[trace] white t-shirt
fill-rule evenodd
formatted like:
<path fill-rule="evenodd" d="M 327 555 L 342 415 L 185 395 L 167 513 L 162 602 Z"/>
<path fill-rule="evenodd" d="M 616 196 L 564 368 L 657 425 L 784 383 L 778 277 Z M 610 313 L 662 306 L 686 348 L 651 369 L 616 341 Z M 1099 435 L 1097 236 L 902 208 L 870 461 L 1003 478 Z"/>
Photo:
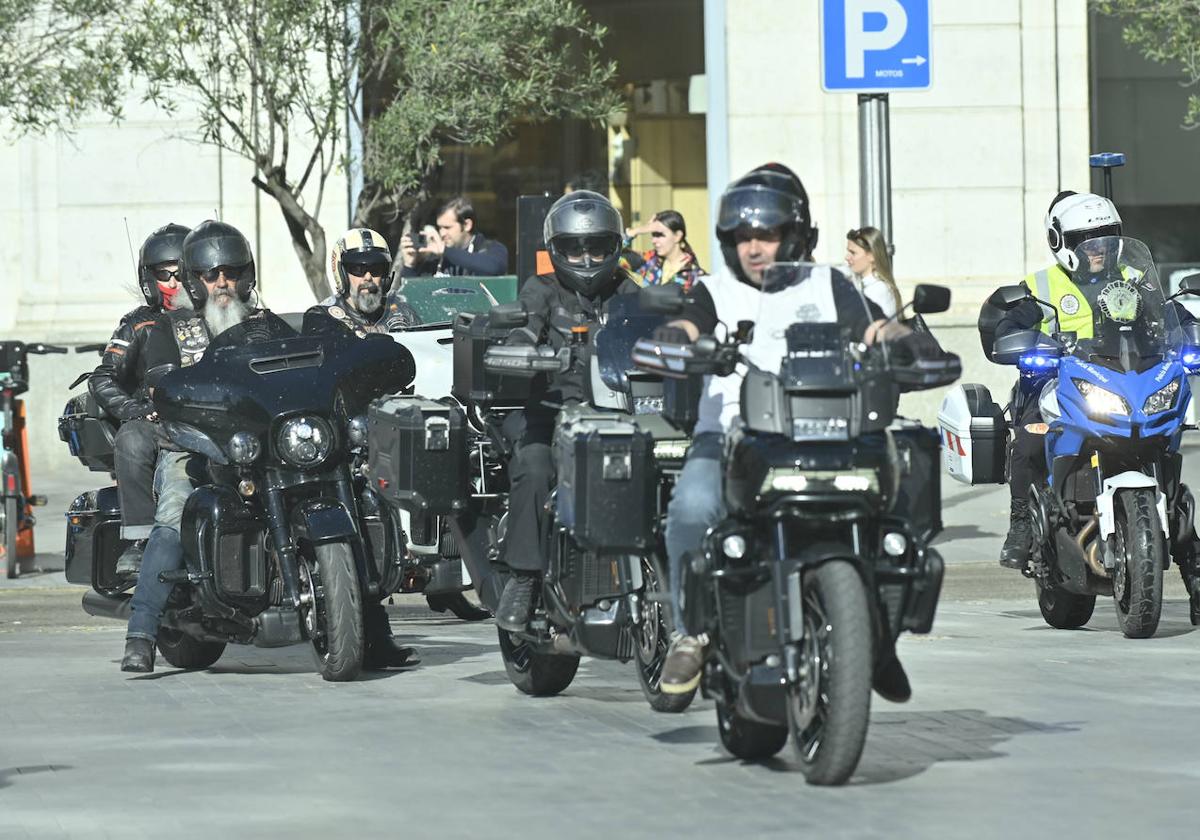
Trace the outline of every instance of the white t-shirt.
<path fill-rule="evenodd" d="M 864 296 L 876 304 L 882 311 L 885 317 L 890 318 L 895 315 L 897 310 L 896 301 L 888 284 L 883 280 L 871 272 L 862 277 L 859 283 Z"/>
<path fill-rule="evenodd" d="M 828 266 L 817 266 L 804 282 L 771 295 L 770 306 L 763 306 L 763 293 L 760 289 L 740 282 L 726 271 L 700 280 L 711 296 L 717 316 L 731 331 L 736 329 L 739 320 L 756 321 L 752 341 L 741 348 L 741 355 L 762 369 L 776 371 L 786 352 L 785 329 L 795 322 L 837 322 L 839 318 L 832 285 L 832 275 Z M 706 376 L 694 434 L 710 432 L 726 433 L 740 421 L 740 394 L 745 368 L 726 377 Z"/>

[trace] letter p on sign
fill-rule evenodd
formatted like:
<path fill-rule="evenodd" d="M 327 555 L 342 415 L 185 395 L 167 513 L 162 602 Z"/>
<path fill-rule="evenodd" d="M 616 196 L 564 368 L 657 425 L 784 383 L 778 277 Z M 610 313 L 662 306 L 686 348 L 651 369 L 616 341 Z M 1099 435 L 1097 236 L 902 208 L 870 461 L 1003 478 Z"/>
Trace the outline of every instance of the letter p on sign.
<path fill-rule="evenodd" d="M 861 78 L 865 77 L 865 55 L 867 51 L 884 51 L 893 48 L 903 39 L 908 27 L 907 13 L 898 0 L 845 0 L 845 75 L 847 79 Z M 882 29 L 867 30 L 867 21 L 880 16 L 884 17 L 884 25 Z"/>

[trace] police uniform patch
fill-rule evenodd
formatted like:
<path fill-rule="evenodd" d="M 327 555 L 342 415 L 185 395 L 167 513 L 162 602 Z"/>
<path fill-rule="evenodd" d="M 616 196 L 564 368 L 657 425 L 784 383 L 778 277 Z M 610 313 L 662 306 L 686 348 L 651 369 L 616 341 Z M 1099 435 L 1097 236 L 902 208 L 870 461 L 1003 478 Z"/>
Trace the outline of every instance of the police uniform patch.
<path fill-rule="evenodd" d="M 1059 308 L 1064 314 L 1073 315 L 1079 311 L 1080 307 L 1080 300 L 1073 294 L 1066 294 L 1061 297 L 1059 304 Z"/>

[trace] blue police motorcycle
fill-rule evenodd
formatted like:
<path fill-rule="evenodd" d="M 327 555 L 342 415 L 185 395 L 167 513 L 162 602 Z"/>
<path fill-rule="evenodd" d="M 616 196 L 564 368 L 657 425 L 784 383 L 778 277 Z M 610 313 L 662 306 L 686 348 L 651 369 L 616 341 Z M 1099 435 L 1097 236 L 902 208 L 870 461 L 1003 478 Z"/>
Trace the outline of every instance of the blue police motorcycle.
<path fill-rule="evenodd" d="M 1044 435 L 1048 482 L 1029 487 L 1033 536 L 1033 558 L 1026 572 L 1036 581 L 1041 612 L 1048 625 L 1058 628 L 1080 628 L 1091 618 L 1097 595 L 1113 596 L 1120 628 L 1128 638 L 1154 636 L 1161 614 L 1164 572 L 1174 558 L 1189 585 L 1194 577 L 1197 541 L 1193 525 L 1194 499 L 1181 480 L 1180 444 L 1191 394 L 1187 374 L 1200 369 L 1200 328 L 1194 323 L 1182 327 L 1174 300 L 1164 297 L 1151 253 L 1141 241 L 1122 237 L 1105 237 L 1084 242 L 1076 251 L 1079 267 L 1073 277 L 1078 293 L 1058 301 L 1067 316 L 1091 309 L 1091 327 L 1048 335 L 1032 330 L 1002 336 L 995 341 L 994 362 L 1017 365 L 1021 377 L 1014 391 L 1012 418 L 1022 417 L 1029 400 L 1038 400 L 1043 423 L 1029 425 L 1028 431 Z M 1000 291 L 1012 307 L 1031 295 L 1022 285 Z M 1200 294 L 1200 278 L 1194 278 L 1179 294 Z M 1192 585 L 1192 623 L 1200 621 Z M 1053 303 L 1037 300 L 1041 306 L 1056 309 Z"/>

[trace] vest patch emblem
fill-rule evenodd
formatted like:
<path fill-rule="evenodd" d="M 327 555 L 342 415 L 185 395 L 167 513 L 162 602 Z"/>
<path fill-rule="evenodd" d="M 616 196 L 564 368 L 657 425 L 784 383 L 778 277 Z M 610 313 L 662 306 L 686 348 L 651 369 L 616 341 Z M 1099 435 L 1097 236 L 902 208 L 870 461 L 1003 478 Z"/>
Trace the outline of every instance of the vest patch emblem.
<path fill-rule="evenodd" d="M 1060 298 L 1059 307 L 1064 314 L 1069 315 L 1073 315 L 1080 311 L 1080 300 L 1073 294 L 1065 294 Z"/>
<path fill-rule="evenodd" d="M 1102 310 L 1111 320 L 1126 323 L 1136 320 L 1141 307 L 1141 299 L 1135 287 L 1130 282 L 1118 281 L 1109 284 L 1100 292 L 1099 299 Z"/>

